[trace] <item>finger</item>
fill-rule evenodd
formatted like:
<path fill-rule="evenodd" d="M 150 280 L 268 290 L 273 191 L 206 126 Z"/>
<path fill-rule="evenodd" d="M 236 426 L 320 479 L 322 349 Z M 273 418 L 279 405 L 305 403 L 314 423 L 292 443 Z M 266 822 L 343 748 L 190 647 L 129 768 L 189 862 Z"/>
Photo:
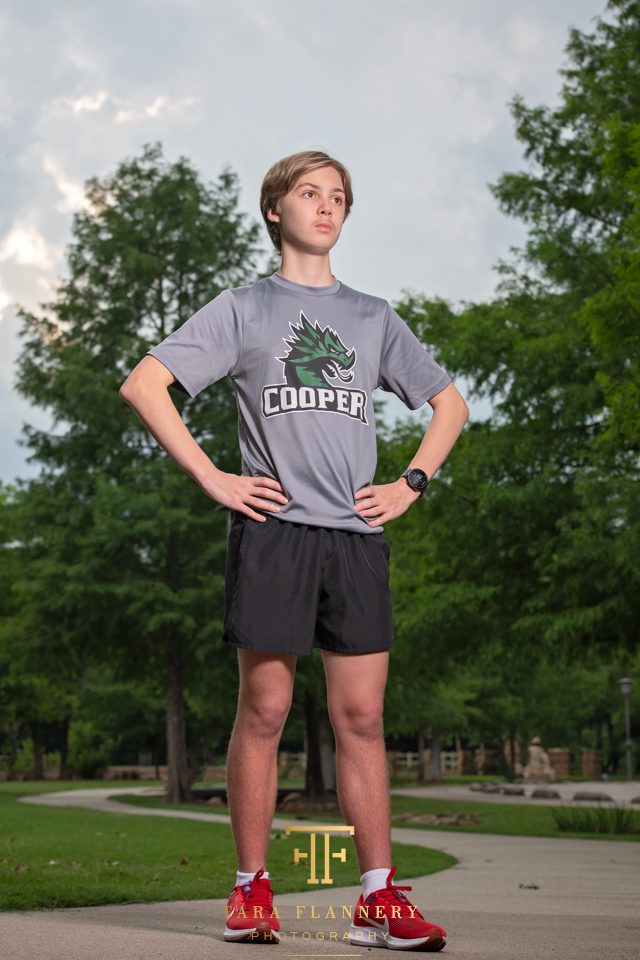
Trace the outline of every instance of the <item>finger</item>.
<path fill-rule="evenodd" d="M 281 508 L 276 504 L 269 500 L 263 499 L 257 496 L 251 496 L 247 499 L 250 500 L 252 505 L 258 506 L 271 512 L 279 512 Z"/>
<path fill-rule="evenodd" d="M 369 521 L 368 522 L 369 526 L 377 526 L 386 522 L 389 518 L 383 514 Z"/>
<path fill-rule="evenodd" d="M 272 501 L 278 501 L 283 504 L 287 503 L 289 498 L 285 495 L 276 490 L 256 489 L 256 493 L 254 495 L 266 498 Z"/>
<path fill-rule="evenodd" d="M 267 518 L 262 515 L 255 512 L 249 507 L 245 504 L 243 504 L 244 510 L 240 507 L 233 509 L 253 519 L 262 522 L 266 521 Z"/>
<path fill-rule="evenodd" d="M 284 489 L 283 485 L 279 481 L 269 477 L 259 476 L 251 478 L 252 480 L 262 486 L 271 487 L 276 490 L 283 491 Z"/>
<path fill-rule="evenodd" d="M 280 502 L 284 503 L 288 502 L 288 498 L 283 492 L 283 487 L 278 481 L 274 481 L 269 478 L 254 478 L 253 488 L 256 489 L 256 494 L 273 499 L 280 499 Z"/>

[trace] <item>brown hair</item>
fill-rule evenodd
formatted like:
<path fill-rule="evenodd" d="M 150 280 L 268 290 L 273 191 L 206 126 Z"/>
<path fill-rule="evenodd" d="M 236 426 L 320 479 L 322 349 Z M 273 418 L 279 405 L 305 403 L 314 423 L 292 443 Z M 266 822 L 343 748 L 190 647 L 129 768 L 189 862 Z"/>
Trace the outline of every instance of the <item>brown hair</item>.
<path fill-rule="evenodd" d="M 316 169 L 326 166 L 332 166 L 340 175 L 345 193 L 345 221 L 348 216 L 353 202 L 353 195 L 350 174 L 344 165 L 323 151 L 307 150 L 288 155 L 274 163 L 267 172 L 262 182 L 260 197 L 260 209 L 270 237 L 277 250 L 281 252 L 280 224 L 269 219 L 267 214 L 270 209 L 274 213 L 279 199 L 290 191 L 299 177 Z"/>

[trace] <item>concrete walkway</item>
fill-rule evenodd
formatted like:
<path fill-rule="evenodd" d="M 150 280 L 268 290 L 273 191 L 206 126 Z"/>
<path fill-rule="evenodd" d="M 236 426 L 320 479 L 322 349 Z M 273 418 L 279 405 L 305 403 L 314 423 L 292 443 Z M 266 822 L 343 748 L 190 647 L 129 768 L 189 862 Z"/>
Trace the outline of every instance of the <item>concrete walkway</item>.
<path fill-rule="evenodd" d="M 421 787 L 417 786 L 394 788 L 392 793 L 430 799 L 441 799 L 474 801 L 494 803 L 522 803 L 538 805 L 567 805 L 579 807 L 620 805 L 640 810 L 640 803 L 631 803 L 635 799 L 640 800 L 640 783 L 620 781 L 605 782 L 601 781 L 589 782 L 564 782 L 549 784 L 500 784 L 501 787 L 519 787 L 525 790 L 524 796 L 512 796 L 501 793 L 488 793 L 477 790 L 471 790 L 469 786 L 461 785 L 433 785 Z M 580 800 L 573 800 L 576 793 L 604 794 L 611 798 L 611 802 Z M 537 789 L 551 789 L 560 794 L 560 799 L 552 799 L 532 798 L 532 792 Z"/>
<path fill-rule="evenodd" d="M 429 918 L 444 925 L 450 938 L 442 956 L 487 960 L 540 960 L 540 956 L 576 960 L 636 960 L 640 954 L 640 844 L 626 842 L 514 837 L 393 828 L 392 840 L 446 851 L 459 858 L 459 865 L 432 876 L 397 882 L 412 884 L 411 900 Z M 197 960 L 250 956 L 256 946 L 226 943 L 222 938 L 226 899 L 0 913 L 0 941 L 4 960 Z M 282 957 L 364 956 L 369 947 L 354 947 L 342 938 L 349 921 L 323 918 L 329 905 L 339 919 L 343 905 L 353 908 L 360 888 L 325 889 L 276 897 L 284 938 L 278 946 L 269 947 Z M 178 810 L 143 810 L 107 800 L 114 788 L 24 797 L 25 802 L 88 807 L 126 815 L 171 816 L 228 822 L 227 816 Z M 273 826 L 283 828 L 291 821 L 276 817 Z M 299 919 L 295 919 L 297 905 L 308 908 Z M 126 788 L 128 792 L 144 792 L 145 788 Z M 318 920 L 310 917 L 313 904 Z"/>

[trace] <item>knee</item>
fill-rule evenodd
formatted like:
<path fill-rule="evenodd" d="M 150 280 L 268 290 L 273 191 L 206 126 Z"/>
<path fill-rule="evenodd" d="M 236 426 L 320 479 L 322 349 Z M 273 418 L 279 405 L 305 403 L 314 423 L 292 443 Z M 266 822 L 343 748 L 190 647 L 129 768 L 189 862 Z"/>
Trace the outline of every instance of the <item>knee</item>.
<path fill-rule="evenodd" d="M 330 709 L 330 717 L 336 739 L 347 736 L 371 740 L 383 737 L 383 701 L 374 699 L 369 701 L 349 704 L 341 704 Z"/>
<path fill-rule="evenodd" d="M 291 699 L 286 699 L 271 695 L 261 697 L 255 701 L 245 698 L 240 700 L 238 712 L 238 719 L 242 728 L 256 737 L 267 739 L 277 737 L 281 734 L 291 706 Z"/>

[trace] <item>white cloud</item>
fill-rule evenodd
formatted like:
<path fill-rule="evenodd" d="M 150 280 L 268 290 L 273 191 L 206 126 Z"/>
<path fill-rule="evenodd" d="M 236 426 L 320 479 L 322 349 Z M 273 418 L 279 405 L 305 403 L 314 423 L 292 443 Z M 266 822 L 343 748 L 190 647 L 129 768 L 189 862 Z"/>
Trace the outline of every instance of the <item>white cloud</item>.
<path fill-rule="evenodd" d="M 20 226 L 12 229 L 0 242 L 0 261 L 7 261 L 11 260 L 20 265 L 30 265 L 39 267 L 43 269 L 51 269 L 53 262 L 48 245 L 44 237 L 33 227 L 24 227 Z"/>
<path fill-rule="evenodd" d="M 63 111 L 75 114 L 103 112 L 105 123 L 111 118 L 117 123 L 135 122 L 139 120 L 165 118 L 178 115 L 199 102 L 202 98 L 197 96 L 173 97 L 166 94 L 157 94 L 148 102 L 135 103 L 133 98 L 123 98 L 112 95 L 103 89 L 94 93 L 89 93 L 74 97 L 64 96 L 56 98 L 50 103 L 45 105 L 43 109 L 49 116 L 61 115 Z"/>
<path fill-rule="evenodd" d="M 101 109 L 104 104 L 108 101 L 109 97 L 106 91 L 101 91 L 95 94 L 82 96 L 74 99 L 67 97 L 61 98 L 61 102 L 70 108 L 76 114 L 86 111 L 97 111 Z"/>
<path fill-rule="evenodd" d="M 116 123 L 125 123 L 148 119 L 153 119 L 178 115 L 200 101 L 200 97 L 191 96 L 182 98 L 171 98 L 165 95 L 157 95 L 151 103 L 137 107 L 120 108 L 115 115 Z"/>
<path fill-rule="evenodd" d="M 56 188 L 63 198 L 56 206 L 60 212 L 67 212 L 87 207 L 88 202 L 85 196 L 83 184 L 77 182 L 68 177 L 61 168 L 60 163 L 49 153 L 45 153 L 43 160 L 43 169 L 52 179 Z"/>

